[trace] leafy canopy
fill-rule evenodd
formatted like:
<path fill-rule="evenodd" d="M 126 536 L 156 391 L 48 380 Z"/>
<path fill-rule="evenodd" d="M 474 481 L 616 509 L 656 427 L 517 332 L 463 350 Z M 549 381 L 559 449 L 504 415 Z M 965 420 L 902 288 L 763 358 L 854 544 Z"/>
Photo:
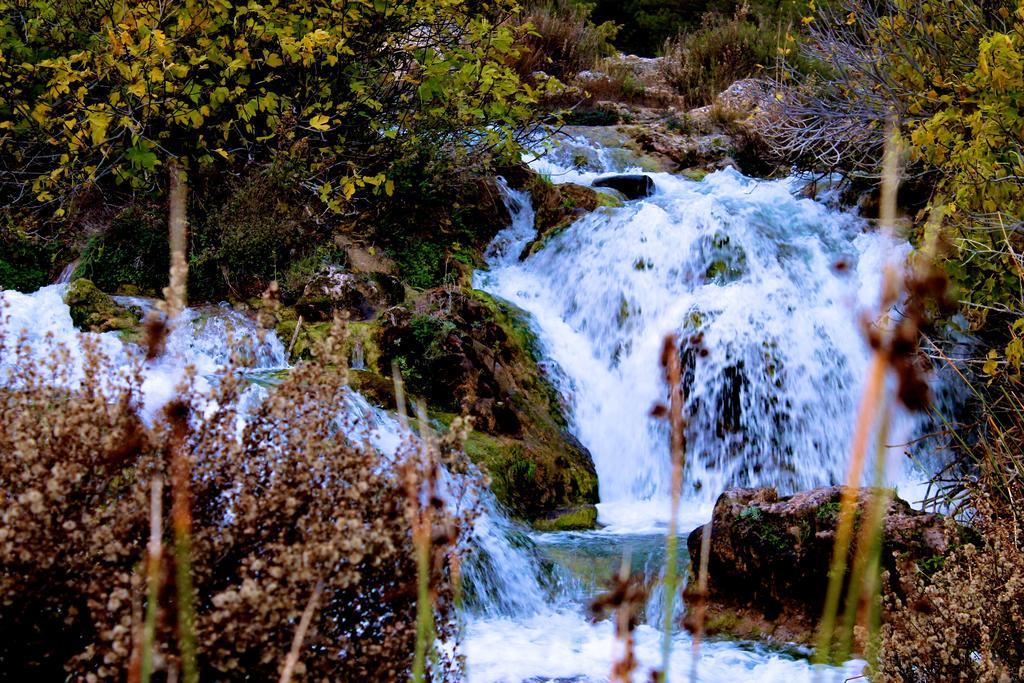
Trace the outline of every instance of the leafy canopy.
<path fill-rule="evenodd" d="M 174 157 L 190 170 L 237 166 L 270 158 L 277 150 L 301 148 L 310 162 L 306 185 L 337 210 L 362 187 L 391 193 L 386 164 L 410 147 L 515 149 L 517 130 L 531 117 L 534 101 L 555 83 L 523 84 L 509 65 L 517 55 L 518 27 L 504 19 L 519 10 L 513 0 L 151 0 L 127 3 L 91 0 L 0 0 L 0 200 L 53 207 L 59 215 L 79 190 L 111 185 L 132 189 L 156 187 L 159 167 Z"/>

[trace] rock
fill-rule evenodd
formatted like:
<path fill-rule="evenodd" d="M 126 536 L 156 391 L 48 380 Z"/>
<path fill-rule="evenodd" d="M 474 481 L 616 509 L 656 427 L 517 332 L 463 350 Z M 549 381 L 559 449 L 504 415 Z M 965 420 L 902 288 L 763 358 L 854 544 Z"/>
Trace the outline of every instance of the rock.
<path fill-rule="evenodd" d="M 89 332 L 103 332 L 116 331 L 130 333 L 136 331 L 139 324 L 139 317 L 114 301 L 111 297 L 98 289 L 90 280 L 82 278 L 74 281 L 69 285 L 63 300 L 69 307 L 72 320 L 76 327 Z"/>
<path fill-rule="evenodd" d="M 534 521 L 534 527 L 541 531 L 577 531 L 594 529 L 597 523 L 597 509 L 595 505 L 586 505 L 573 509 L 556 511 L 552 517 Z"/>
<path fill-rule="evenodd" d="M 654 180 L 649 176 L 644 174 L 634 175 L 616 175 L 598 179 L 593 182 L 594 187 L 607 187 L 621 192 L 628 200 L 632 200 L 645 198 L 653 194 L 655 190 Z"/>
<path fill-rule="evenodd" d="M 382 273 L 350 273 L 336 266 L 329 266 L 326 270 L 315 276 L 306 286 L 301 297 L 296 304 L 296 309 L 306 322 L 320 322 L 332 320 L 335 313 L 346 314 L 352 321 L 363 321 L 373 319 L 379 311 L 399 303 L 404 299 L 404 289 L 400 281 L 393 276 Z"/>
<path fill-rule="evenodd" d="M 458 413 L 468 413 L 474 419 L 474 429 L 466 445 L 467 454 L 490 475 L 492 492 L 516 516 L 528 520 L 551 516 L 556 511 L 597 502 L 597 479 L 590 453 L 569 434 L 559 396 L 539 368 L 534 339 L 520 313 L 482 293 L 469 290 L 434 289 L 425 292 L 411 304 L 386 310 L 377 322 L 375 339 L 380 355 L 375 368 L 380 375 L 390 374 L 391 363 L 398 363 L 409 391 L 425 399 L 435 417 L 445 422 Z"/>
<path fill-rule="evenodd" d="M 613 204 L 616 199 L 607 194 L 602 193 L 591 188 L 570 183 L 555 185 L 544 181 L 538 176 L 529 186 L 534 205 L 537 237 L 525 246 L 521 257 L 525 258 L 541 248 L 546 242 L 583 216 L 595 210 L 599 207 Z"/>
<path fill-rule="evenodd" d="M 781 499 L 772 488 L 726 490 L 718 500 L 713 513 L 709 561 L 709 589 L 706 627 L 709 632 L 748 638 L 766 638 L 808 644 L 812 643 L 826 592 L 842 490 L 842 486 L 814 489 Z M 922 567 L 947 553 L 952 546 L 960 542 L 959 532 L 940 515 L 915 511 L 904 501 L 894 497 L 889 504 L 883 535 L 882 568 L 888 573 L 883 592 L 905 597 L 909 578 Z M 700 558 L 703 527 L 698 527 L 688 537 L 690 558 Z M 863 514 L 870 499 L 868 490 L 861 490 L 858 500 L 857 519 Z M 696 597 L 691 589 L 685 596 L 691 605 Z"/>

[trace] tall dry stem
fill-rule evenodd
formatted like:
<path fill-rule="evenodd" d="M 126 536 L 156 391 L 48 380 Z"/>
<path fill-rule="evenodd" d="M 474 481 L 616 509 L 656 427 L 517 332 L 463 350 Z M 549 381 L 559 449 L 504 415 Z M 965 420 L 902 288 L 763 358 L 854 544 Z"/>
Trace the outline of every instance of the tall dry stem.
<path fill-rule="evenodd" d="M 140 656 L 140 683 L 149 683 L 154 667 L 153 659 L 154 655 L 156 622 L 159 605 L 161 574 L 162 536 L 163 531 L 162 510 L 163 481 L 161 475 L 155 475 L 151 483 L 150 514 L 150 536 L 147 548 L 146 575 L 147 601 Z"/>
<path fill-rule="evenodd" d="M 880 319 L 880 337 L 875 341 L 867 378 L 858 413 L 852 444 L 850 462 L 841 498 L 839 516 L 822 619 L 819 628 L 815 660 L 821 662 L 830 662 L 837 615 L 846 577 L 854 529 L 855 515 L 868 447 L 873 430 L 886 410 L 885 383 L 891 360 L 891 334 L 888 329 L 888 312 L 899 300 L 901 284 L 895 265 L 889 264 L 884 268 L 878 312 Z M 892 233 L 897 213 L 896 204 L 899 181 L 900 152 L 894 126 L 890 126 L 884 157 L 881 199 L 881 227 L 888 235 Z"/>
<path fill-rule="evenodd" d="M 678 518 L 685 461 L 685 428 L 681 363 L 679 355 L 677 338 L 672 334 L 664 339 L 661 361 L 669 391 L 668 417 L 670 428 L 670 450 L 672 464 L 670 514 L 667 538 L 664 591 L 661 680 L 668 680 L 671 652 L 675 602 L 678 583 L 677 567 L 678 547 Z"/>

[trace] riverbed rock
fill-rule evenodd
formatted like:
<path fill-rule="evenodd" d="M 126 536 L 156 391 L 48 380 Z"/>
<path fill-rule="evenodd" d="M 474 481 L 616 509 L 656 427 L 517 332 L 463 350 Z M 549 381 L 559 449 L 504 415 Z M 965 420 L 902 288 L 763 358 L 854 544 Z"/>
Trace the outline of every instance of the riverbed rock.
<path fill-rule="evenodd" d="M 319 322 L 332 320 L 335 314 L 342 314 L 354 321 L 371 320 L 379 311 L 402 302 L 404 296 L 404 287 L 396 277 L 379 272 L 367 273 L 351 273 L 337 266 L 328 266 L 308 283 L 296 305 L 296 309 L 306 322 Z"/>
<path fill-rule="evenodd" d="M 715 505 L 712 521 L 709 562 L 709 587 L 706 626 L 709 633 L 748 638 L 762 638 L 808 644 L 812 643 L 825 596 L 843 487 L 836 486 L 816 489 L 781 498 L 773 488 L 731 489 L 722 494 Z M 891 498 L 884 527 L 882 556 L 884 593 L 905 597 L 910 577 L 935 563 L 960 542 L 961 531 L 941 515 L 913 510 L 904 500 Z M 692 531 L 687 541 L 691 559 L 700 558 L 703 526 Z M 856 517 L 858 522 L 866 511 L 872 491 L 864 489 L 859 492 Z M 691 606 L 697 598 L 692 589 L 687 590 L 686 599 Z M 696 564 L 691 562 L 691 576 Z"/>
<path fill-rule="evenodd" d="M 467 454 L 490 475 L 492 492 L 515 515 L 528 521 L 548 517 L 558 510 L 572 509 L 597 502 L 597 479 L 590 453 L 569 432 L 559 396 L 541 369 L 535 341 L 520 312 L 478 291 L 439 289 L 426 291 L 412 303 L 385 310 L 377 323 L 375 341 L 380 355 L 375 367 L 379 374 L 389 374 L 394 362 L 402 372 L 408 391 L 424 399 L 433 416 L 444 423 L 461 412 L 472 416 L 475 426 L 466 445 Z"/>
<path fill-rule="evenodd" d="M 139 317 L 113 300 L 113 298 L 99 290 L 93 282 L 87 279 L 81 278 L 71 282 L 64 296 L 64 301 L 69 307 L 72 320 L 75 326 L 85 331 L 100 333 L 114 331 L 130 333 L 138 328 Z"/>
<path fill-rule="evenodd" d="M 629 200 L 633 200 L 645 198 L 653 194 L 655 190 L 655 184 L 652 178 L 645 174 L 622 174 L 599 178 L 592 183 L 596 187 L 605 187 L 613 189 L 623 194 Z"/>

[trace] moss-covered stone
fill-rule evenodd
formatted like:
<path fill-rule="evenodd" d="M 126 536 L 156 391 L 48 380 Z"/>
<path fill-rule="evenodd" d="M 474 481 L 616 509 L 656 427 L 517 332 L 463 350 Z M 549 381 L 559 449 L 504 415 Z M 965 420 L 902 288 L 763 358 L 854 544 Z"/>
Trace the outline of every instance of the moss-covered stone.
<path fill-rule="evenodd" d="M 588 530 L 596 527 L 597 521 L 597 508 L 593 505 L 586 505 L 562 513 L 551 519 L 542 519 L 534 522 L 534 527 L 541 531 L 547 531 L 551 532 Z"/>
<path fill-rule="evenodd" d="M 811 643 L 826 593 L 843 488 L 839 486 L 815 489 L 780 498 L 774 489 L 731 489 L 722 494 L 715 506 L 711 526 L 708 569 L 710 580 L 706 603 L 709 633 L 746 638 L 769 638 Z M 905 589 L 912 574 L 934 570 L 949 551 L 961 542 L 957 531 L 940 515 L 915 511 L 907 503 L 893 496 L 889 500 L 882 532 L 881 560 L 884 579 L 880 588 L 886 598 L 907 599 Z M 858 534 L 864 513 L 880 490 L 861 489 L 856 498 L 854 530 Z M 700 557 L 704 531 L 702 526 L 691 533 L 688 540 L 689 557 Z M 704 598 L 690 591 L 684 595 L 688 601 Z"/>
<path fill-rule="evenodd" d="M 527 520 L 550 517 L 556 510 L 572 509 L 597 502 L 597 478 L 589 452 L 570 435 L 558 393 L 540 370 L 537 343 L 520 311 L 483 293 L 470 290 L 441 290 L 427 290 L 411 303 L 390 309 L 374 323 L 378 356 L 367 356 L 366 369 L 386 379 L 394 362 L 401 369 L 409 392 L 423 398 L 439 420 L 448 421 L 457 413 L 466 413 L 474 419 L 474 429 L 466 445 L 467 454 L 490 476 L 492 492 L 515 516 Z"/>
<path fill-rule="evenodd" d="M 82 330 L 93 332 L 104 332 L 115 331 L 132 334 L 138 329 L 139 317 L 124 307 L 118 304 L 109 296 L 98 289 L 89 279 L 78 279 L 70 284 L 64 297 L 64 301 L 69 307 L 73 323 Z"/>

